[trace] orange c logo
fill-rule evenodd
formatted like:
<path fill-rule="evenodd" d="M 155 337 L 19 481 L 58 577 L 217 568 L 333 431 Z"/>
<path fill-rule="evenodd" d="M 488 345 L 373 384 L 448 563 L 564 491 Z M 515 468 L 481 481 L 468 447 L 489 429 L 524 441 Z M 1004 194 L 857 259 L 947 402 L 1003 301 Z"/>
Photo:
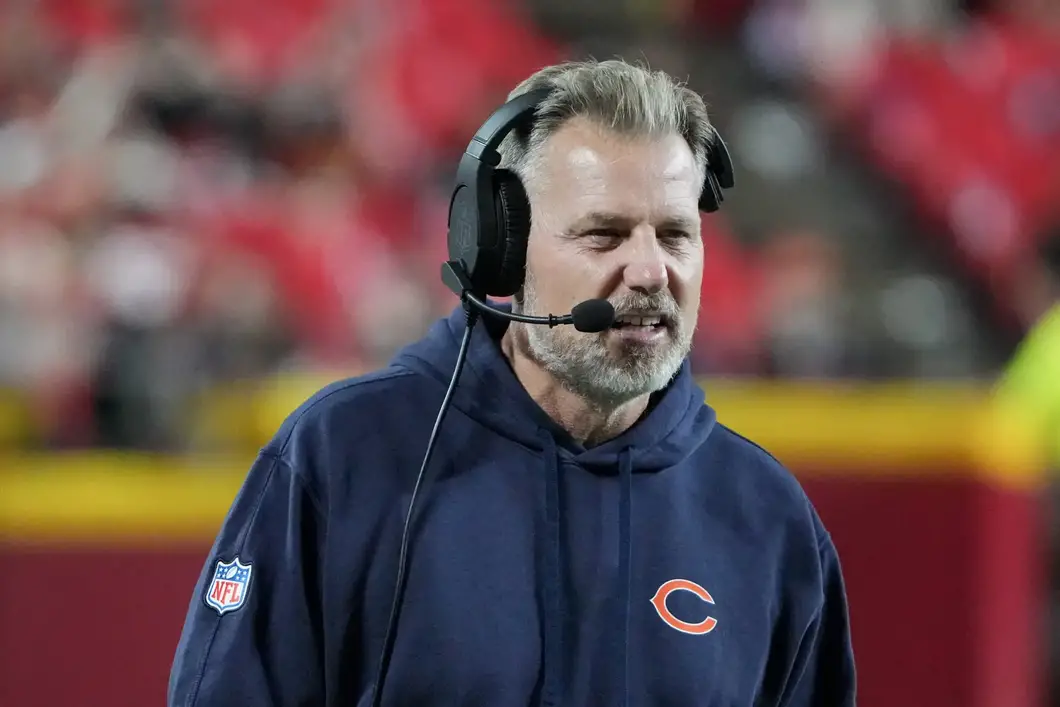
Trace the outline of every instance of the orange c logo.
<path fill-rule="evenodd" d="M 678 579 L 673 579 L 662 584 L 650 601 L 662 620 L 671 627 L 681 632 L 696 635 L 702 635 L 711 632 L 716 626 L 718 622 L 715 618 L 709 616 L 699 623 L 691 623 L 680 620 L 668 609 L 666 602 L 669 596 L 676 591 L 687 591 L 694 594 L 703 601 L 710 604 L 715 603 L 708 591 L 699 585 L 688 580 Z"/>

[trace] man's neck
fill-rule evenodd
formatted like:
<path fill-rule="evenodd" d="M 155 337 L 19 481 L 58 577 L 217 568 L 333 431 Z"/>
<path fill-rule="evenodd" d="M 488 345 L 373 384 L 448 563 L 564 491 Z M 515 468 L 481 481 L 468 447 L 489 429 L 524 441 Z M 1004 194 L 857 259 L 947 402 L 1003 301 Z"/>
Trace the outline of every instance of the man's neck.
<path fill-rule="evenodd" d="M 561 384 L 535 361 L 520 352 L 510 328 L 501 339 L 501 350 L 509 362 L 517 378 L 534 401 L 559 425 L 577 441 L 587 447 L 599 445 L 622 434 L 634 425 L 648 407 L 650 396 L 644 395 L 618 406 L 596 404 L 573 392 Z"/>

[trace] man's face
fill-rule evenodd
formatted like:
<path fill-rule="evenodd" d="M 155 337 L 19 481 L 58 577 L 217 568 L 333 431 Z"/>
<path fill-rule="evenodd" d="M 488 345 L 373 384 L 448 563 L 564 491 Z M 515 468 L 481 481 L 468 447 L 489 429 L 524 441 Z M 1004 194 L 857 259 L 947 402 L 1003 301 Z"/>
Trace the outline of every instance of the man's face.
<path fill-rule="evenodd" d="M 526 281 L 519 310 L 532 314 L 565 313 L 582 300 L 605 297 L 616 307 L 616 327 L 598 334 L 581 333 L 570 327 L 526 326 L 525 352 L 566 387 L 599 403 L 620 403 L 666 387 L 689 352 L 699 308 L 703 258 L 698 202 L 702 181 L 691 149 L 679 135 L 655 138 L 621 136 L 580 118 L 567 123 L 545 143 L 526 184 L 532 205 L 533 225 L 528 245 Z"/>

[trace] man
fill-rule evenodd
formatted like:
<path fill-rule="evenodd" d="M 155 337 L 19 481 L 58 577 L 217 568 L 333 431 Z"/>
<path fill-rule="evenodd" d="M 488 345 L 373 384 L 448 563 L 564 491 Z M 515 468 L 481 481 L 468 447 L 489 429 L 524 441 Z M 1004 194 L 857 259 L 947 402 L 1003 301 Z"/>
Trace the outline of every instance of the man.
<path fill-rule="evenodd" d="M 434 455 L 429 494 L 420 500 L 410 546 L 407 585 L 382 701 L 383 705 L 569 706 L 746 705 L 777 707 L 846 707 L 854 704 L 855 679 L 844 588 L 834 545 L 800 486 L 772 456 L 718 423 L 691 377 L 686 359 L 698 310 L 703 257 L 698 202 L 704 178 L 707 115 L 702 99 L 662 74 L 614 61 L 543 68 L 511 94 L 548 86 L 550 111 L 525 138 L 508 136 L 503 161 L 522 176 L 534 216 L 527 252 L 526 281 L 513 306 L 526 314 L 565 311 L 586 298 L 607 298 L 619 314 L 615 328 L 596 334 L 483 320 L 472 336 L 467 361 Z M 404 518 L 423 452 L 457 355 L 466 317 L 458 308 L 379 372 L 332 385 L 314 396 L 287 420 L 253 465 L 209 556 L 193 596 L 170 682 L 169 705 L 368 705 L 393 598 Z"/>

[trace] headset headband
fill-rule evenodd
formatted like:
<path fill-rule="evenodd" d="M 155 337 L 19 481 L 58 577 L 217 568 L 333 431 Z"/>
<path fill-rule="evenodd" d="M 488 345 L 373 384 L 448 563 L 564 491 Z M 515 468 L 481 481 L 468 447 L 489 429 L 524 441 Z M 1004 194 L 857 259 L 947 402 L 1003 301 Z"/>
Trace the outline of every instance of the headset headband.
<path fill-rule="evenodd" d="M 497 151 L 506 136 L 519 125 L 531 120 L 536 109 L 551 93 L 551 88 L 533 90 L 515 97 L 502 105 L 490 115 L 475 134 L 465 151 L 467 155 L 492 167 L 498 166 L 501 158 Z M 705 145 L 707 153 L 706 158 L 707 183 L 703 187 L 703 194 L 712 193 L 713 202 L 701 198 L 701 206 L 705 212 L 716 211 L 724 197 L 722 190 L 734 188 L 734 169 L 727 147 L 718 131 L 712 124 L 709 129 L 711 134 Z"/>
<path fill-rule="evenodd" d="M 501 157 L 497 151 L 506 136 L 521 123 L 531 119 L 536 108 L 551 93 L 551 89 L 538 89 L 520 95 L 505 103 L 486 119 L 470 142 L 465 152 L 472 157 L 494 166 L 498 165 Z"/>

